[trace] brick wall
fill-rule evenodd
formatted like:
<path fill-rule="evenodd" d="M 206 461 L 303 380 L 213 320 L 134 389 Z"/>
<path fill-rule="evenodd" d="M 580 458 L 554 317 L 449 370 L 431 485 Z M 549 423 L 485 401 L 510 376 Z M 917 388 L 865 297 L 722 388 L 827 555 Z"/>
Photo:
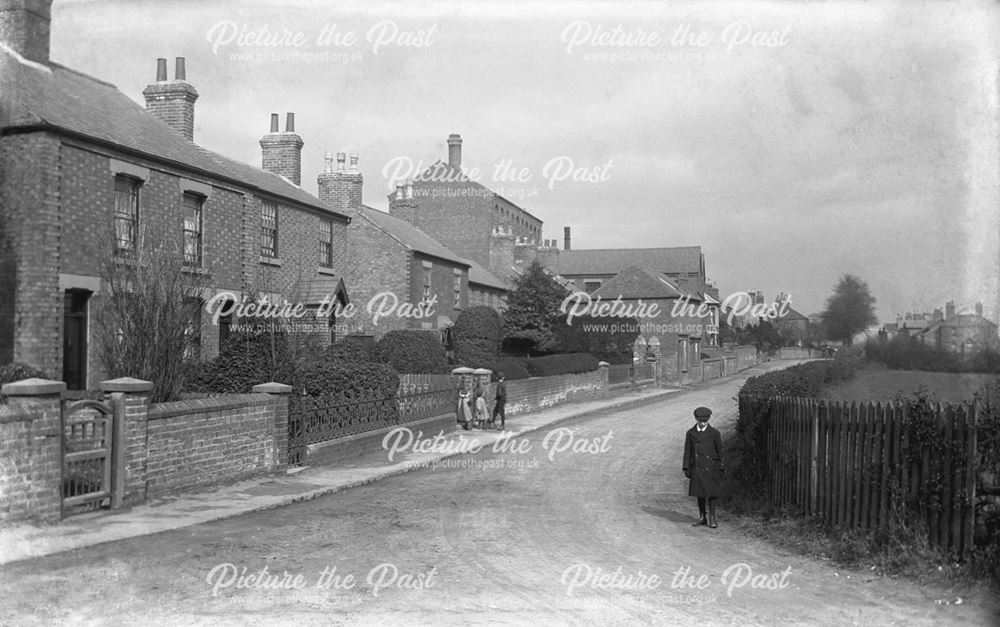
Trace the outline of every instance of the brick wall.
<path fill-rule="evenodd" d="M 415 208 L 402 213 L 390 203 L 390 213 L 413 224 L 463 258 L 474 260 L 489 269 L 489 240 L 493 225 L 493 200 L 489 197 L 483 197 L 483 193 L 488 191 L 480 185 L 469 182 L 431 182 L 415 181 L 413 191 Z"/>
<path fill-rule="evenodd" d="M 737 371 L 741 371 L 754 365 L 758 362 L 757 349 L 755 346 L 737 346 L 733 348 L 736 358 L 736 367 Z"/>
<path fill-rule="evenodd" d="M 0 137 L 0 168 L 3 172 L 0 188 L 0 210 L 9 243 L 2 266 L 14 266 L 15 294 L 3 293 L 0 297 L 12 301 L 6 305 L 8 322 L 0 325 L 0 348 L 16 361 L 27 362 L 42 368 L 52 376 L 62 376 L 62 322 L 63 301 L 58 282 L 60 255 L 63 244 L 63 230 L 59 215 L 61 166 L 59 141 L 47 132 Z"/>
<path fill-rule="evenodd" d="M 282 417 L 276 414 L 286 406 L 286 401 L 264 394 L 247 394 L 156 404 L 149 407 L 147 441 L 146 498 L 156 498 L 173 493 L 232 482 L 275 471 L 280 465 L 287 448 L 276 437 L 276 421 L 280 423 Z"/>
<path fill-rule="evenodd" d="M 0 523 L 27 521 L 46 523 L 58 522 L 61 515 L 61 491 L 60 413 L 58 396 L 34 399 L 31 403 L 0 405 Z"/>
<path fill-rule="evenodd" d="M 347 227 L 348 235 L 347 243 L 348 255 L 353 260 L 365 259 L 364 263 L 353 263 L 346 270 L 345 281 L 349 297 L 355 308 L 354 316 L 337 321 L 346 323 L 352 333 L 380 337 L 390 330 L 408 328 L 407 322 L 394 316 L 380 319 L 377 325 L 373 324 L 371 317 L 365 309 L 374 296 L 382 292 L 392 292 L 402 302 L 408 300 L 410 295 L 410 283 L 411 255 L 399 242 L 389 237 L 361 214 Z"/>
<path fill-rule="evenodd" d="M 607 395 L 607 368 L 602 368 L 588 373 L 572 374 L 507 381 L 507 398 L 506 413 L 508 417 L 528 413 L 567 402 L 600 399 Z M 486 395 L 491 407 L 495 396 L 495 384 L 491 384 Z"/>
<path fill-rule="evenodd" d="M 409 298 L 411 302 L 419 302 L 423 296 L 424 270 L 425 264 L 431 264 L 431 292 L 436 298 L 432 317 L 410 320 L 408 327 L 418 329 L 437 329 L 442 327 L 439 323 L 442 317 L 448 317 L 453 324 L 463 308 L 468 308 L 468 278 L 467 267 L 416 253 L 411 258 Z M 460 271 L 461 291 L 460 306 L 457 310 L 454 306 L 454 285 L 455 269 Z"/>

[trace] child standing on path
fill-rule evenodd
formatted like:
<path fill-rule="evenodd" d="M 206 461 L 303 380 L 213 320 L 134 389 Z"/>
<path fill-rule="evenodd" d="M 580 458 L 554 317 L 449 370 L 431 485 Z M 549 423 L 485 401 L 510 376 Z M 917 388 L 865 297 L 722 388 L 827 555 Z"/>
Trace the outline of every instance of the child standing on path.
<path fill-rule="evenodd" d="M 689 495 L 697 498 L 700 518 L 692 526 L 706 526 L 717 529 L 716 512 L 716 500 L 720 493 L 720 475 L 724 470 L 722 445 L 720 432 L 708 424 L 712 411 L 706 407 L 699 407 L 693 412 L 697 423 L 686 434 L 683 462 L 683 471 L 686 477 L 690 479 Z M 708 507 L 708 517 L 706 520 L 706 499 Z"/>

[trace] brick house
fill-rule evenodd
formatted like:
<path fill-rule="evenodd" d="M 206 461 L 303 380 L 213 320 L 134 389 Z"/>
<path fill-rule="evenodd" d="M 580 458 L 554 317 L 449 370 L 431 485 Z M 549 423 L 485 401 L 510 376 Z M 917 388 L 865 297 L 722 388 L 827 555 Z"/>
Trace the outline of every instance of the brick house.
<path fill-rule="evenodd" d="M 503 254 L 497 254 L 495 236 L 499 233 L 504 233 L 500 246 L 505 246 L 507 237 L 513 244 L 514 238 L 535 243 L 541 239 L 542 221 L 521 207 L 478 182 L 470 180 L 462 171 L 462 139 L 457 133 L 448 137 L 448 162 L 438 160 L 412 181 L 412 195 L 404 197 L 401 184 L 389 197 L 389 213 L 417 227 L 463 258 L 475 262 L 495 277 L 505 280 L 509 277 L 513 259 Z"/>
<path fill-rule="evenodd" d="M 1000 349 L 1000 337 L 997 324 L 983 316 L 983 308 L 981 303 L 977 303 L 973 312 L 966 309 L 956 312 L 954 301 L 948 301 L 943 312 L 937 308 L 931 313 L 917 314 L 897 320 L 896 332 L 906 334 L 926 344 L 964 354 L 970 354 L 986 349 Z"/>
<path fill-rule="evenodd" d="M 781 337 L 783 342 L 788 346 L 794 345 L 801 346 L 809 340 L 810 328 L 810 319 L 806 316 L 795 310 L 787 306 L 780 316 L 773 321 L 775 327 Z M 778 301 L 783 301 L 786 295 L 783 294 L 778 297 Z"/>
<path fill-rule="evenodd" d="M 332 210 L 299 187 L 302 139 L 295 134 L 292 115 L 282 133 L 273 115 L 271 131 L 261 141 L 265 171 L 199 147 L 193 140 L 196 91 L 187 81 L 183 58 L 177 60 L 174 80 L 167 80 L 166 59 L 158 60 L 156 81 L 145 90 L 145 109 L 109 84 L 49 60 L 50 4 L 47 0 L 0 0 L 0 270 L 0 363 L 15 360 L 37 365 L 56 378 L 64 378 L 71 389 L 90 387 L 103 377 L 94 344 L 102 287 L 99 268 L 102 255 L 117 254 L 103 244 L 107 232 L 119 253 L 135 246 L 141 230 L 155 226 L 176 233 L 191 272 L 207 275 L 209 286 L 201 301 L 227 291 L 239 299 L 264 292 L 283 293 L 290 289 L 317 297 L 325 287 L 346 303 L 342 278 L 347 268 L 346 243 L 348 216 Z M 212 357 L 230 327 L 214 324 L 195 301 L 194 343 L 201 357 Z"/>
<path fill-rule="evenodd" d="M 391 329 L 415 329 L 443 331 L 451 326 L 462 310 L 473 304 L 499 304 L 504 285 L 473 261 L 464 259 L 416 226 L 395 216 L 362 204 L 363 177 L 357 167 L 358 157 L 351 153 L 349 166 L 346 153 L 340 152 L 334 165 L 332 156 L 327 154 L 325 171 L 318 176 L 320 198 L 332 208 L 353 218 L 348 228 L 348 257 L 365 261 L 348 269 L 347 277 L 356 311 L 348 323 L 351 334 L 379 337 Z M 374 311 L 395 302 L 394 313 L 376 320 L 368 308 L 375 298 Z M 400 185 L 396 208 L 407 203 L 414 196 L 412 187 Z M 415 315 L 404 317 L 394 314 L 405 306 L 431 303 Z"/>
<path fill-rule="evenodd" d="M 629 266 L 608 280 L 589 295 L 593 299 L 600 298 L 605 304 L 619 299 L 627 307 L 635 308 L 637 319 L 640 325 L 639 334 L 634 347 L 634 356 L 640 360 L 652 354 L 663 363 L 664 371 L 672 376 L 679 372 L 681 357 L 697 360 L 700 356 L 700 349 L 711 344 L 708 339 L 718 335 L 718 307 L 711 306 L 696 295 L 686 293 L 680 290 L 659 273 L 637 266 Z M 704 315 L 696 313 L 701 305 Z M 647 309 L 640 309 L 640 301 Z M 608 319 L 609 323 L 615 322 L 613 317 Z M 691 350 L 684 349 L 686 344 Z"/>

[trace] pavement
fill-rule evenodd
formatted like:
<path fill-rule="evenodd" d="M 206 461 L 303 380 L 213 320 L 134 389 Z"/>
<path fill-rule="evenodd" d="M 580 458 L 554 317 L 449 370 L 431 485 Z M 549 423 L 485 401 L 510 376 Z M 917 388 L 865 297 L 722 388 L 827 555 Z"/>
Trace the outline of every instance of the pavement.
<path fill-rule="evenodd" d="M 616 394 L 604 399 L 570 403 L 508 419 L 506 432 L 479 430 L 466 431 L 458 430 L 432 441 L 434 434 L 423 434 L 421 452 L 414 452 L 415 444 L 398 452 L 389 460 L 389 450 L 381 450 L 364 456 L 347 465 L 297 468 L 281 476 L 267 476 L 220 487 L 214 490 L 188 494 L 111 513 L 102 512 L 73 516 L 51 526 L 24 525 L 0 529 L 0 564 L 44 556 L 110 542 L 173 530 L 277 507 L 337 492 L 431 465 L 446 458 L 467 453 L 474 447 L 487 448 L 503 437 L 513 437 L 539 430 L 560 422 L 598 412 L 623 409 L 657 400 L 680 391 L 676 389 L 654 388 Z"/>

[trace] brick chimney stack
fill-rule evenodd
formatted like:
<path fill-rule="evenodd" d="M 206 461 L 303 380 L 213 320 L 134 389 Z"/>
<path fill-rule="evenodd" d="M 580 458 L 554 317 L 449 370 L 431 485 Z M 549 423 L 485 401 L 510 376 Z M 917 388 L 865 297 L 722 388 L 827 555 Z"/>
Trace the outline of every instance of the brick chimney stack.
<path fill-rule="evenodd" d="M 279 132 L 279 115 L 274 112 L 271 116 L 270 133 L 261 138 L 260 143 L 262 150 L 262 169 L 280 175 L 298 186 L 301 186 L 301 153 L 304 143 L 301 137 L 295 133 L 295 126 L 294 113 L 287 113 L 285 132 Z"/>
<path fill-rule="evenodd" d="M 982 318 L 983 316 L 983 306 L 981 302 L 977 302 L 975 306 L 975 312 L 978 317 Z"/>
<path fill-rule="evenodd" d="M 447 142 L 448 144 L 448 163 L 450 168 L 461 171 L 462 153 L 462 140 L 460 135 L 454 133 L 449 135 Z"/>
<path fill-rule="evenodd" d="M 945 320 L 951 320 L 955 315 L 955 306 L 954 301 L 950 301 L 946 303 L 945 310 Z"/>
<path fill-rule="evenodd" d="M 326 153 L 326 165 L 324 171 L 317 178 L 320 200 L 332 210 L 350 216 L 362 209 L 363 176 L 358 168 L 358 156 L 355 152 L 350 154 L 350 166 L 346 166 L 348 155 L 343 152 L 338 152 L 336 160 L 336 167 L 334 167 L 333 158 L 330 153 Z"/>
<path fill-rule="evenodd" d="M 167 79 L 167 61 L 164 57 L 157 60 L 157 71 L 156 82 L 149 85 L 143 90 L 147 110 L 164 122 L 187 140 L 193 141 L 194 119 L 194 105 L 199 95 L 193 86 L 186 82 L 185 58 L 178 56 L 175 60 L 175 76 L 173 82 Z"/>
<path fill-rule="evenodd" d="M 510 225 L 496 225 L 493 229 L 489 242 L 489 262 L 488 269 L 495 275 L 501 278 L 509 277 L 515 262 L 515 236 Z"/>
<path fill-rule="evenodd" d="M 0 0 L 0 40 L 25 59 L 44 64 L 49 63 L 50 43 L 51 0 Z"/>
<path fill-rule="evenodd" d="M 413 179 L 395 181 L 396 191 L 389 195 L 389 213 L 393 216 L 405 221 L 415 226 L 419 226 L 417 222 L 417 203 L 414 197 L 413 187 L 414 183 Z"/>

